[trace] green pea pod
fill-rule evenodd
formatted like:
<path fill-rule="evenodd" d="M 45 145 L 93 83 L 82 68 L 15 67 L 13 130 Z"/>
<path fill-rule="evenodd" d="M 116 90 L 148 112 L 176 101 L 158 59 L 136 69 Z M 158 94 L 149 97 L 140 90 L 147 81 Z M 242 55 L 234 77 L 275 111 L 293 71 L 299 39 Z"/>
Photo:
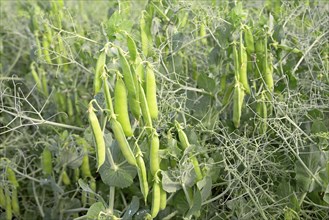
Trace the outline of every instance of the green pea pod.
<path fill-rule="evenodd" d="M 130 66 L 126 58 L 125 57 L 121 48 L 118 48 L 120 63 L 122 69 L 123 77 L 124 81 L 128 91 L 128 94 L 131 96 L 136 96 L 136 88 Z"/>
<path fill-rule="evenodd" d="M 112 100 L 111 96 L 110 91 L 107 80 L 107 76 L 103 77 L 103 89 L 105 96 L 106 107 L 109 111 L 109 114 L 112 116 L 110 117 L 115 117 L 114 112 L 113 103 L 112 105 Z"/>
<path fill-rule="evenodd" d="M 152 199 L 151 214 L 152 218 L 155 218 L 157 216 L 160 209 L 160 202 L 161 198 L 160 185 L 157 181 L 154 181 L 153 188 Z"/>
<path fill-rule="evenodd" d="M 101 77 L 103 73 L 106 62 L 106 55 L 105 51 L 102 51 L 99 56 L 97 61 L 96 66 L 94 80 L 94 93 L 95 95 L 101 91 L 102 85 L 102 79 Z"/>
<path fill-rule="evenodd" d="M 68 93 L 66 97 L 67 111 L 69 118 L 73 118 L 74 114 L 74 112 L 73 103 L 69 93 Z"/>
<path fill-rule="evenodd" d="M 52 63 L 50 56 L 50 52 L 49 54 L 50 48 L 49 41 L 47 39 L 46 35 L 43 35 L 42 41 L 43 53 L 44 58 L 47 63 L 50 64 Z"/>
<path fill-rule="evenodd" d="M 132 136 L 133 134 L 130 122 L 128 111 L 127 93 L 125 84 L 123 80 L 121 79 L 119 75 L 117 75 L 116 83 L 115 87 L 114 96 L 114 100 L 115 104 L 114 107 L 115 113 L 117 117 L 118 122 L 120 123 L 124 132 L 126 136 Z"/>
<path fill-rule="evenodd" d="M 5 190 L 5 194 L 6 208 L 5 207 L 6 213 L 6 220 L 12 220 L 12 205 L 11 201 L 10 192 L 7 190 Z"/>
<path fill-rule="evenodd" d="M 245 48 L 241 43 L 240 48 L 240 69 L 239 80 L 242 84 L 244 89 L 247 94 L 250 94 L 250 87 L 248 81 L 247 70 L 248 58 L 247 53 Z"/>
<path fill-rule="evenodd" d="M 266 47 L 265 49 L 264 41 L 260 39 L 258 39 L 255 43 L 256 59 L 257 68 L 255 69 L 257 70 L 256 73 L 260 72 L 262 76 L 262 74 L 264 65 L 264 54 Z M 258 73 L 257 76 L 260 76 Z"/>
<path fill-rule="evenodd" d="M 182 147 L 183 147 L 184 150 L 190 146 L 190 144 L 189 142 L 186 134 L 182 129 L 180 125 L 177 121 L 175 121 L 175 125 L 178 133 L 178 137 Z M 203 179 L 203 175 L 201 171 L 200 166 L 196 157 L 191 153 L 189 154 L 190 158 L 190 159 L 193 165 L 196 176 L 196 180 L 199 181 Z"/>
<path fill-rule="evenodd" d="M 234 87 L 234 83 L 230 83 L 232 84 L 228 85 L 224 94 L 222 101 L 222 105 L 224 106 L 228 105 L 231 99 L 233 92 Z"/>
<path fill-rule="evenodd" d="M 203 45 L 207 45 L 206 31 L 206 27 L 204 23 L 201 23 L 200 28 L 200 38 L 202 38 L 201 41 Z"/>
<path fill-rule="evenodd" d="M 85 207 L 87 204 L 87 192 L 86 191 L 82 191 L 81 194 L 81 202 L 83 207 Z"/>
<path fill-rule="evenodd" d="M 139 88 L 138 83 L 139 85 L 137 73 L 136 74 L 135 70 L 133 66 L 131 66 L 131 71 L 133 78 L 136 91 L 136 93 L 131 95 L 128 94 L 128 100 L 130 108 L 131 111 L 134 116 L 137 120 L 139 120 L 141 113 L 141 111 L 139 99 Z"/>
<path fill-rule="evenodd" d="M 41 165 L 43 173 L 45 176 L 49 176 L 51 175 L 53 170 L 52 161 L 52 154 L 48 147 L 45 147 L 43 150 L 41 157 Z"/>
<path fill-rule="evenodd" d="M 6 197 L 4 193 L 3 189 L 0 185 L 0 207 L 2 207 L 4 209 L 6 206 Z"/>
<path fill-rule="evenodd" d="M 167 202 L 167 194 L 165 190 L 162 189 L 164 188 L 160 188 L 160 210 L 164 210 L 166 208 Z"/>
<path fill-rule="evenodd" d="M 155 75 L 152 67 L 149 63 L 146 68 L 146 97 L 151 118 L 153 119 L 157 119 L 158 117 L 158 110 L 156 94 L 156 84 Z"/>
<path fill-rule="evenodd" d="M 254 41 L 253 35 L 250 27 L 246 26 L 245 25 L 244 32 L 244 38 L 246 46 L 246 50 L 248 54 L 251 54 L 255 52 Z"/>
<path fill-rule="evenodd" d="M 63 170 L 61 177 L 62 177 L 62 182 L 65 183 L 63 184 L 67 186 L 71 184 L 70 178 L 67 173 L 66 170 Z"/>
<path fill-rule="evenodd" d="M 138 169 L 137 168 L 138 174 L 140 185 L 141 191 L 143 195 L 145 204 L 146 204 L 147 200 L 148 192 L 149 192 L 149 188 L 147 178 L 147 173 L 145 165 L 143 158 L 143 155 L 139 147 L 137 145 L 137 151 L 136 158 Z"/>
<path fill-rule="evenodd" d="M 90 122 L 93 133 L 94 139 L 95 139 L 97 154 L 97 164 L 98 162 L 97 173 L 99 169 L 102 166 L 105 161 L 106 152 L 105 143 L 102 130 L 100 126 L 99 122 L 95 113 L 94 112 L 92 104 L 90 101 L 88 110 L 89 116 L 89 122 Z"/>
<path fill-rule="evenodd" d="M 143 84 L 145 80 L 145 76 L 143 63 L 141 62 L 140 57 L 135 71 L 137 76 L 138 77 L 141 84 L 143 85 Z"/>
<path fill-rule="evenodd" d="M 235 72 L 235 76 L 239 81 L 239 74 L 240 70 L 239 72 L 240 67 L 239 56 L 236 46 L 236 43 L 233 43 L 233 56 L 234 62 Z"/>
<path fill-rule="evenodd" d="M 84 155 L 83 158 L 82 163 L 80 168 L 82 173 L 82 176 L 83 178 L 92 177 L 92 175 L 90 169 L 89 161 L 88 152 L 87 146 L 83 146 Z"/>
<path fill-rule="evenodd" d="M 74 182 L 78 182 L 78 181 L 80 178 L 80 170 L 77 166 L 77 168 L 74 168 L 73 176 L 74 178 L 73 177 Z"/>
<path fill-rule="evenodd" d="M 244 100 L 244 91 L 241 87 L 241 86 L 239 82 L 237 82 L 234 88 L 233 101 L 233 122 L 235 127 L 238 128 L 240 125 L 240 121 L 242 110 L 242 108 Z"/>
<path fill-rule="evenodd" d="M 123 155 L 128 162 L 130 164 L 136 166 L 136 160 L 127 140 L 124 134 L 124 132 L 121 125 L 116 119 L 112 118 L 111 119 L 110 121 L 112 129 L 114 133 L 115 138 L 117 141 L 121 151 Z"/>
<path fill-rule="evenodd" d="M 134 63 L 136 62 L 136 59 L 138 54 L 137 47 L 135 42 L 131 37 L 129 34 L 126 35 L 127 39 L 126 37 L 127 41 L 127 45 L 129 52 L 131 61 Z"/>
<path fill-rule="evenodd" d="M 7 177 L 12 186 L 16 188 L 20 186 L 19 185 L 16 178 L 15 172 L 9 167 L 8 166 L 6 171 L 7 173 Z"/>
<path fill-rule="evenodd" d="M 139 89 L 140 97 L 139 95 L 143 119 L 145 126 L 148 128 L 147 131 L 151 131 L 153 127 L 152 124 L 152 122 L 148 106 L 145 94 L 143 89 L 140 83 L 139 85 Z"/>
<path fill-rule="evenodd" d="M 97 193 L 97 187 L 96 182 L 94 178 L 91 178 L 90 182 L 89 183 L 90 189 L 96 193 Z M 95 194 L 91 193 L 89 195 L 89 204 L 93 204 L 97 201 L 96 200 Z"/>
<path fill-rule="evenodd" d="M 30 66 L 31 72 L 32 75 L 37 87 L 39 91 L 42 91 L 42 86 L 41 81 L 39 75 L 36 71 L 35 67 L 35 63 L 33 61 Z"/>
<path fill-rule="evenodd" d="M 270 56 L 269 56 L 267 60 L 269 60 L 266 63 L 266 68 L 263 76 L 264 78 L 264 80 L 268 88 L 272 93 L 274 89 L 273 72 L 273 66 Z"/>
<path fill-rule="evenodd" d="M 160 166 L 159 159 L 159 141 L 158 134 L 154 131 L 152 134 L 151 138 L 150 151 L 150 169 L 152 176 L 155 176 L 157 172 L 160 169 L 159 164 Z"/>
<path fill-rule="evenodd" d="M 140 21 L 140 28 L 141 42 L 143 55 L 146 57 L 148 56 L 148 47 L 149 41 L 146 29 L 146 24 L 144 14 L 144 12 L 142 12 L 142 15 Z"/>

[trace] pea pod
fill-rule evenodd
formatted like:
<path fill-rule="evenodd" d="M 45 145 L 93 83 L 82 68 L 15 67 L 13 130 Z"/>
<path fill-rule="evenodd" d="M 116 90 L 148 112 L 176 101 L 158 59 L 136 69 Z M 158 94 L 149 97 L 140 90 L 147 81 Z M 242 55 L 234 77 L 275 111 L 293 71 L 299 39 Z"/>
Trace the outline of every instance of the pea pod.
<path fill-rule="evenodd" d="M 160 166 L 159 159 L 159 141 L 158 134 L 154 131 L 151 137 L 150 152 L 150 169 L 152 176 L 155 176 L 157 172 L 160 169 L 159 164 Z"/>
<path fill-rule="evenodd" d="M 136 91 L 136 93 L 132 95 L 129 95 L 128 93 L 128 101 L 130 108 L 131 111 L 134 116 L 137 120 L 139 120 L 141 113 L 139 98 L 139 94 L 138 79 L 137 74 L 133 66 L 131 66 L 131 71 L 133 78 Z"/>
<path fill-rule="evenodd" d="M 132 151 L 128 143 L 124 134 L 124 132 L 121 125 L 116 119 L 112 118 L 111 119 L 110 121 L 112 129 L 114 133 L 115 139 L 116 139 L 118 143 L 122 153 L 125 158 L 128 162 L 130 164 L 136 166 L 136 160 Z"/>
<path fill-rule="evenodd" d="M 146 98 L 144 91 L 140 83 L 139 86 L 139 90 L 140 96 L 139 94 L 141 108 L 142 112 L 143 120 L 146 127 L 148 128 L 147 131 L 151 131 L 152 129 L 152 122 L 150 114 L 149 109 Z"/>
<path fill-rule="evenodd" d="M 103 86 L 104 84 L 103 88 L 105 96 L 106 107 L 109 111 L 109 114 L 112 116 L 110 117 L 115 117 L 114 112 L 113 103 L 112 105 L 112 100 L 108 84 L 107 80 L 107 76 L 104 76 L 103 79 Z"/>
<path fill-rule="evenodd" d="M 139 57 L 139 63 L 137 64 L 136 71 L 135 70 L 137 77 L 138 77 L 141 84 L 143 85 L 144 81 L 145 81 L 144 68 L 143 64 L 140 59 Z"/>
<path fill-rule="evenodd" d="M 92 175 L 90 171 L 89 159 L 87 149 L 84 149 L 85 153 L 83 157 L 82 163 L 81 166 L 82 177 L 86 178 L 87 177 L 92 177 Z"/>
<path fill-rule="evenodd" d="M 19 216 L 20 214 L 20 209 L 18 199 L 18 195 L 17 188 L 14 187 L 12 190 L 11 200 L 12 206 L 12 211 L 15 216 Z"/>
<path fill-rule="evenodd" d="M 175 121 L 175 125 L 178 133 L 178 137 L 182 147 L 183 147 L 184 150 L 190 146 L 190 144 L 187 137 L 185 133 L 182 129 L 180 125 L 177 121 Z M 194 169 L 196 176 L 196 180 L 199 181 L 203 179 L 203 175 L 201 171 L 200 166 L 196 157 L 191 153 L 189 155 L 194 168 Z"/>
<path fill-rule="evenodd" d="M 90 122 L 93 133 L 94 138 L 95 138 L 97 153 L 97 161 L 98 165 L 97 170 L 98 171 L 105 161 L 106 152 L 105 151 L 105 143 L 102 130 L 100 126 L 99 122 L 93 108 L 92 103 L 91 101 L 89 104 L 88 113 L 89 111 L 89 122 Z"/>
<path fill-rule="evenodd" d="M 5 207 L 6 213 L 6 220 L 12 220 L 12 206 L 10 194 L 9 190 L 5 190 L 5 194 L 6 208 Z"/>
<path fill-rule="evenodd" d="M 67 173 L 66 170 L 63 170 L 62 175 L 61 174 L 62 182 L 65 183 L 63 184 L 67 186 L 71 184 L 70 178 Z"/>
<path fill-rule="evenodd" d="M 160 209 L 160 199 L 161 195 L 160 188 L 160 184 L 156 181 L 154 181 L 153 188 L 152 199 L 151 214 L 152 218 L 155 218 L 157 216 Z"/>
<path fill-rule="evenodd" d="M 251 54 L 255 52 L 254 41 L 253 35 L 250 27 L 246 26 L 244 28 L 244 38 L 246 46 L 246 50 L 248 54 Z"/>
<path fill-rule="evenodd" d="M 143 155 L 139 147 L 137 145 L 137 151 L 136 158 L 138 169 L 137 168 L 138 174 L 140 185 L 141 191 L 143 195 L 145 204 L 146 204 L 148 194 L 149 190 L 149 188 L 147 178 L 147 174 L 145 164 L 143 159 Z"/>
<path fill-rule="evenodd" d="M 118 122 L 120 123 L 124 132 L 126 136 L 132 136 L 133 134 L 130 122 L 128 111 L 127 93 L 126 88 L 124 81 L 120 78 L 119 73 L 117 76 L 114 94 L 114 100 L 115 104 L 114 107 L 114 111 L 117 117 Z"/>
<path fill-rule="evenodd" d="M 45 176 L 49 176 L 51 175 L 53 170 L 52 163 L 52 154 L 48 147 L 45 147 L 42 153 L 41 158 L 41 165 L 43 173 Z"/>
<path fill-rule="evenodd" d="M 242 84 L 244 89 L 247 94 L 250 94 L 250 87 L 248 82 L 247 71 L 248 58 L 247 53 L 245 48 L 242 43 L 240 46 L 240 65 L 239 80 Z"/>
<path fill-rule="evenodd" d="M 102 79 L 101 77 L 103 73 L 106 61 L 106 55 L 105 51 L 102 51 L 99 56 L 97 61 L 96 66 L 94 80 L 94 93 L 95 95 L 101 91 L 102 85 Z"/>
<path fill-rule="evenodd" d="M 146 29 L 146 24 L 144 14 L 144 12 L 142 12 L 142 15 L 140 21 L 140 29 L 141 41 L 142 51 L 144 56 L 147 57 L 148 55 L 148 45 L 149 41 Z"/>
<path fill-rule="evenodd" d="M 4 193 L 3 189 L 0 185 L 0 207 L 5 208 L 6 206 L 6 197 Z"/>
<path fill-rule="evenodd" d="M 270 57 L 271 56 L 268 56 L 266 64 L 266 69 L 265 69 L 263 77 L 264 77 L 264 80 L 268 88 L 272 93 L 274 89 L 273 72 L 273 66 L 272 61 Z"/>
<path fill-rule="evenodd" d="M 85 207 L 87 204 L 87 192 L 86 191 L 82 191 L 81 194 L 81 202 L 83 207 Z"/>
<path fill-rule="evenodd" d="M 164 210 L 166 207 L 167 203 L 166 199 L 167 201 L 167 194 L 165 190 L 162 189 L 164 188 L 160 188 L 160 210 Z"/>
<path fill-rule="evenodd" d="M 49 54 L 50 48 L 49 41 L 47 39 L 46 35 L 43 35 L 42 41 L 43 53 L 44 58 L 47 63 L 50 64 L 52 63 L 50 56 L 50 52 Z"/>
<path fill-rule="evenodd" d="M 266 132 L 267 128 L 267 107 L 266 105 L 264 93 L 262 91 L 261 95 L 261 99 L 258 102 L 256 107 L 256 111 L 258 115 L 262 118 L 262 121 L 260 125 L 260 133 L 263 134 Z"/>
<path fill-rule="evenodd" d="M 96 193 L 97 191 L 97 187 L 96 182 L 94 178 L 91 178 L 90 182 L 89 183 L 90 189 L 94 192 Z M 95 194 L 91 193 L 89 195 L 89 204 L 93 204 L 97 201 L 96 200 Z"/>
<path fill-rule="evenodd" d="M 239 81 L 239 66 L 240 68 L 239 55 L 236 47 L 236 43 L 234 41 L 233 46 L 233 56 L 234 62 L 235 72 L 235 76 Z"/>
<path fill-rule="evenodd" d="M 130 66 L 126 58 L 125 57 L 121 48 L 118 48 L 120 63 L 122 69 L 123 77 L 124 81 L 128 91 L 128 94 L 131 96 L 136 96 L 136 88 L 131 70 Z"/>
<path fill-rule="evenodd" d="M 127 41 L 127 45 L 129 52 L 131 61 L 134 63 L 136 62 L 137 54 L 138 56 L 137 47 L 134 40 L 133 40 L 129 34 L 127 34 L 126 37 Z"/>
<path fill-rule="evenodd" d="M 260 74 L 261 75 L 257 74 L 258 76 L 262 75 L 262 74 L 264 67 L 264 55 L 266 48 L 264 44 L 264 40 L 260 39 L 258 39 L 255 43 L 256 59 L 257 68 L 255 69 L 257 70 L 256 73 L 262 73 Z"/>
<path fill-rule="evenodd" d="M 203 45 L 207 45 L 206 32 L 206 27 L 204 23 L 201 23 L 200 28 L 200 38 L 202 38 L 201 41 Z"/>
<path fill-rule="evenodd" d="M 32 75 L 37 87 L 39 91 L 42 91 L 42 86 L 41 81 L 39 75 L 36 70 L 35 68 L 35 64 L 33 61 L 30 66 L 31 72 Z"/>
<path fill-rule="evenodd" d="M 155 75 L 152 67 L 149 63 L 146 68 L 146 97 L 148 106 L 150 113 L 151 118 L 153 119 L 157 119 L 158 117 L 158 110 L 156 94 L 156 84 Z"/>
<path fill-rule="evenodd" d="M 238 81 L 235 85 L 234 89 L 233 100 L 233 122 L 235 127 L 238 128 L 240 125 L 240 121 L 242 110 L 242 108 L 244 100 L 244 90 L 240 87 L 242 87 Z"/>
<path fill-rule="evenodd" d="M 74 167 L 73 174 L 73 178 L 74 182 L 78 182 L 78 181 L 80 178 L 80 171 L 79 167 L 75 168 Z"/>
<path fill-rule="evenodd" d="M 16 178 L 15 172 L 9 167 L 8 166 L 6 171 L 7 173 L 7 177 L 12 186 L 16 188 L 20 186 L 19 185 Z"/>

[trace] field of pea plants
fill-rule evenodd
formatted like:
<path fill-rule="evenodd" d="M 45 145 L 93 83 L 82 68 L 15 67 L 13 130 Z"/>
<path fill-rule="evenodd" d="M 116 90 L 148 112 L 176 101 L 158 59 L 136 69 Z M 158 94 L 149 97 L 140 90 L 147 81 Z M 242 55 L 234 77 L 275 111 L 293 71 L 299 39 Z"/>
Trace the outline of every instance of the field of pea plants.
<path fill-rule="evenodd" d="M 81 220 L 85 219 L 160 220 L 198 219 L 203 220 L 300 220 L 329 219 L 329 2 L 322 0 L 194 0 L 96 0 L 58 0 L 54 1 L 36 0 L 1 0 L 0 10 L 0 220 Z"/>

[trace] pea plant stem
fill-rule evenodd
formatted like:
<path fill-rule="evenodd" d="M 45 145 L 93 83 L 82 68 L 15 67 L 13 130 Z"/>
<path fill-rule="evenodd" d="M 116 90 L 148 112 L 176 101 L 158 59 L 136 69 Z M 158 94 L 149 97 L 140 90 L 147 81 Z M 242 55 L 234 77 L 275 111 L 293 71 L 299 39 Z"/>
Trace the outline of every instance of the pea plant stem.
<path fill-rule="evenodd" d="M 112 185 L 110 188 L 109 204 L 109 209 L 111 213 L 113 213 L 114 207 L 115 190 L 115 189 L 114 185 L 113 187 Z"/>

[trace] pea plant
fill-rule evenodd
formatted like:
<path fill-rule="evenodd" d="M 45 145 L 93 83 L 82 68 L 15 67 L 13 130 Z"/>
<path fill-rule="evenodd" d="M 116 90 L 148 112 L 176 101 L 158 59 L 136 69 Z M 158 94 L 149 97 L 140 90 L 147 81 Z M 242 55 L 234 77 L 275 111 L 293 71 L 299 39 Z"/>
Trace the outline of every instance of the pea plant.
<path fill-rule="evenodd" d="M 328 2 L 315 0 L 292 1 L 280 0 L 252 1 L 180 1 L 172 0 L 110 1 L 31 1 L 5 1 L 1 4 L 0 73 L 0 219 L 77 219 L 114 219 L 133 220 L 156 219 L 328 219 L 329 191 L 329 83 Z"/>

